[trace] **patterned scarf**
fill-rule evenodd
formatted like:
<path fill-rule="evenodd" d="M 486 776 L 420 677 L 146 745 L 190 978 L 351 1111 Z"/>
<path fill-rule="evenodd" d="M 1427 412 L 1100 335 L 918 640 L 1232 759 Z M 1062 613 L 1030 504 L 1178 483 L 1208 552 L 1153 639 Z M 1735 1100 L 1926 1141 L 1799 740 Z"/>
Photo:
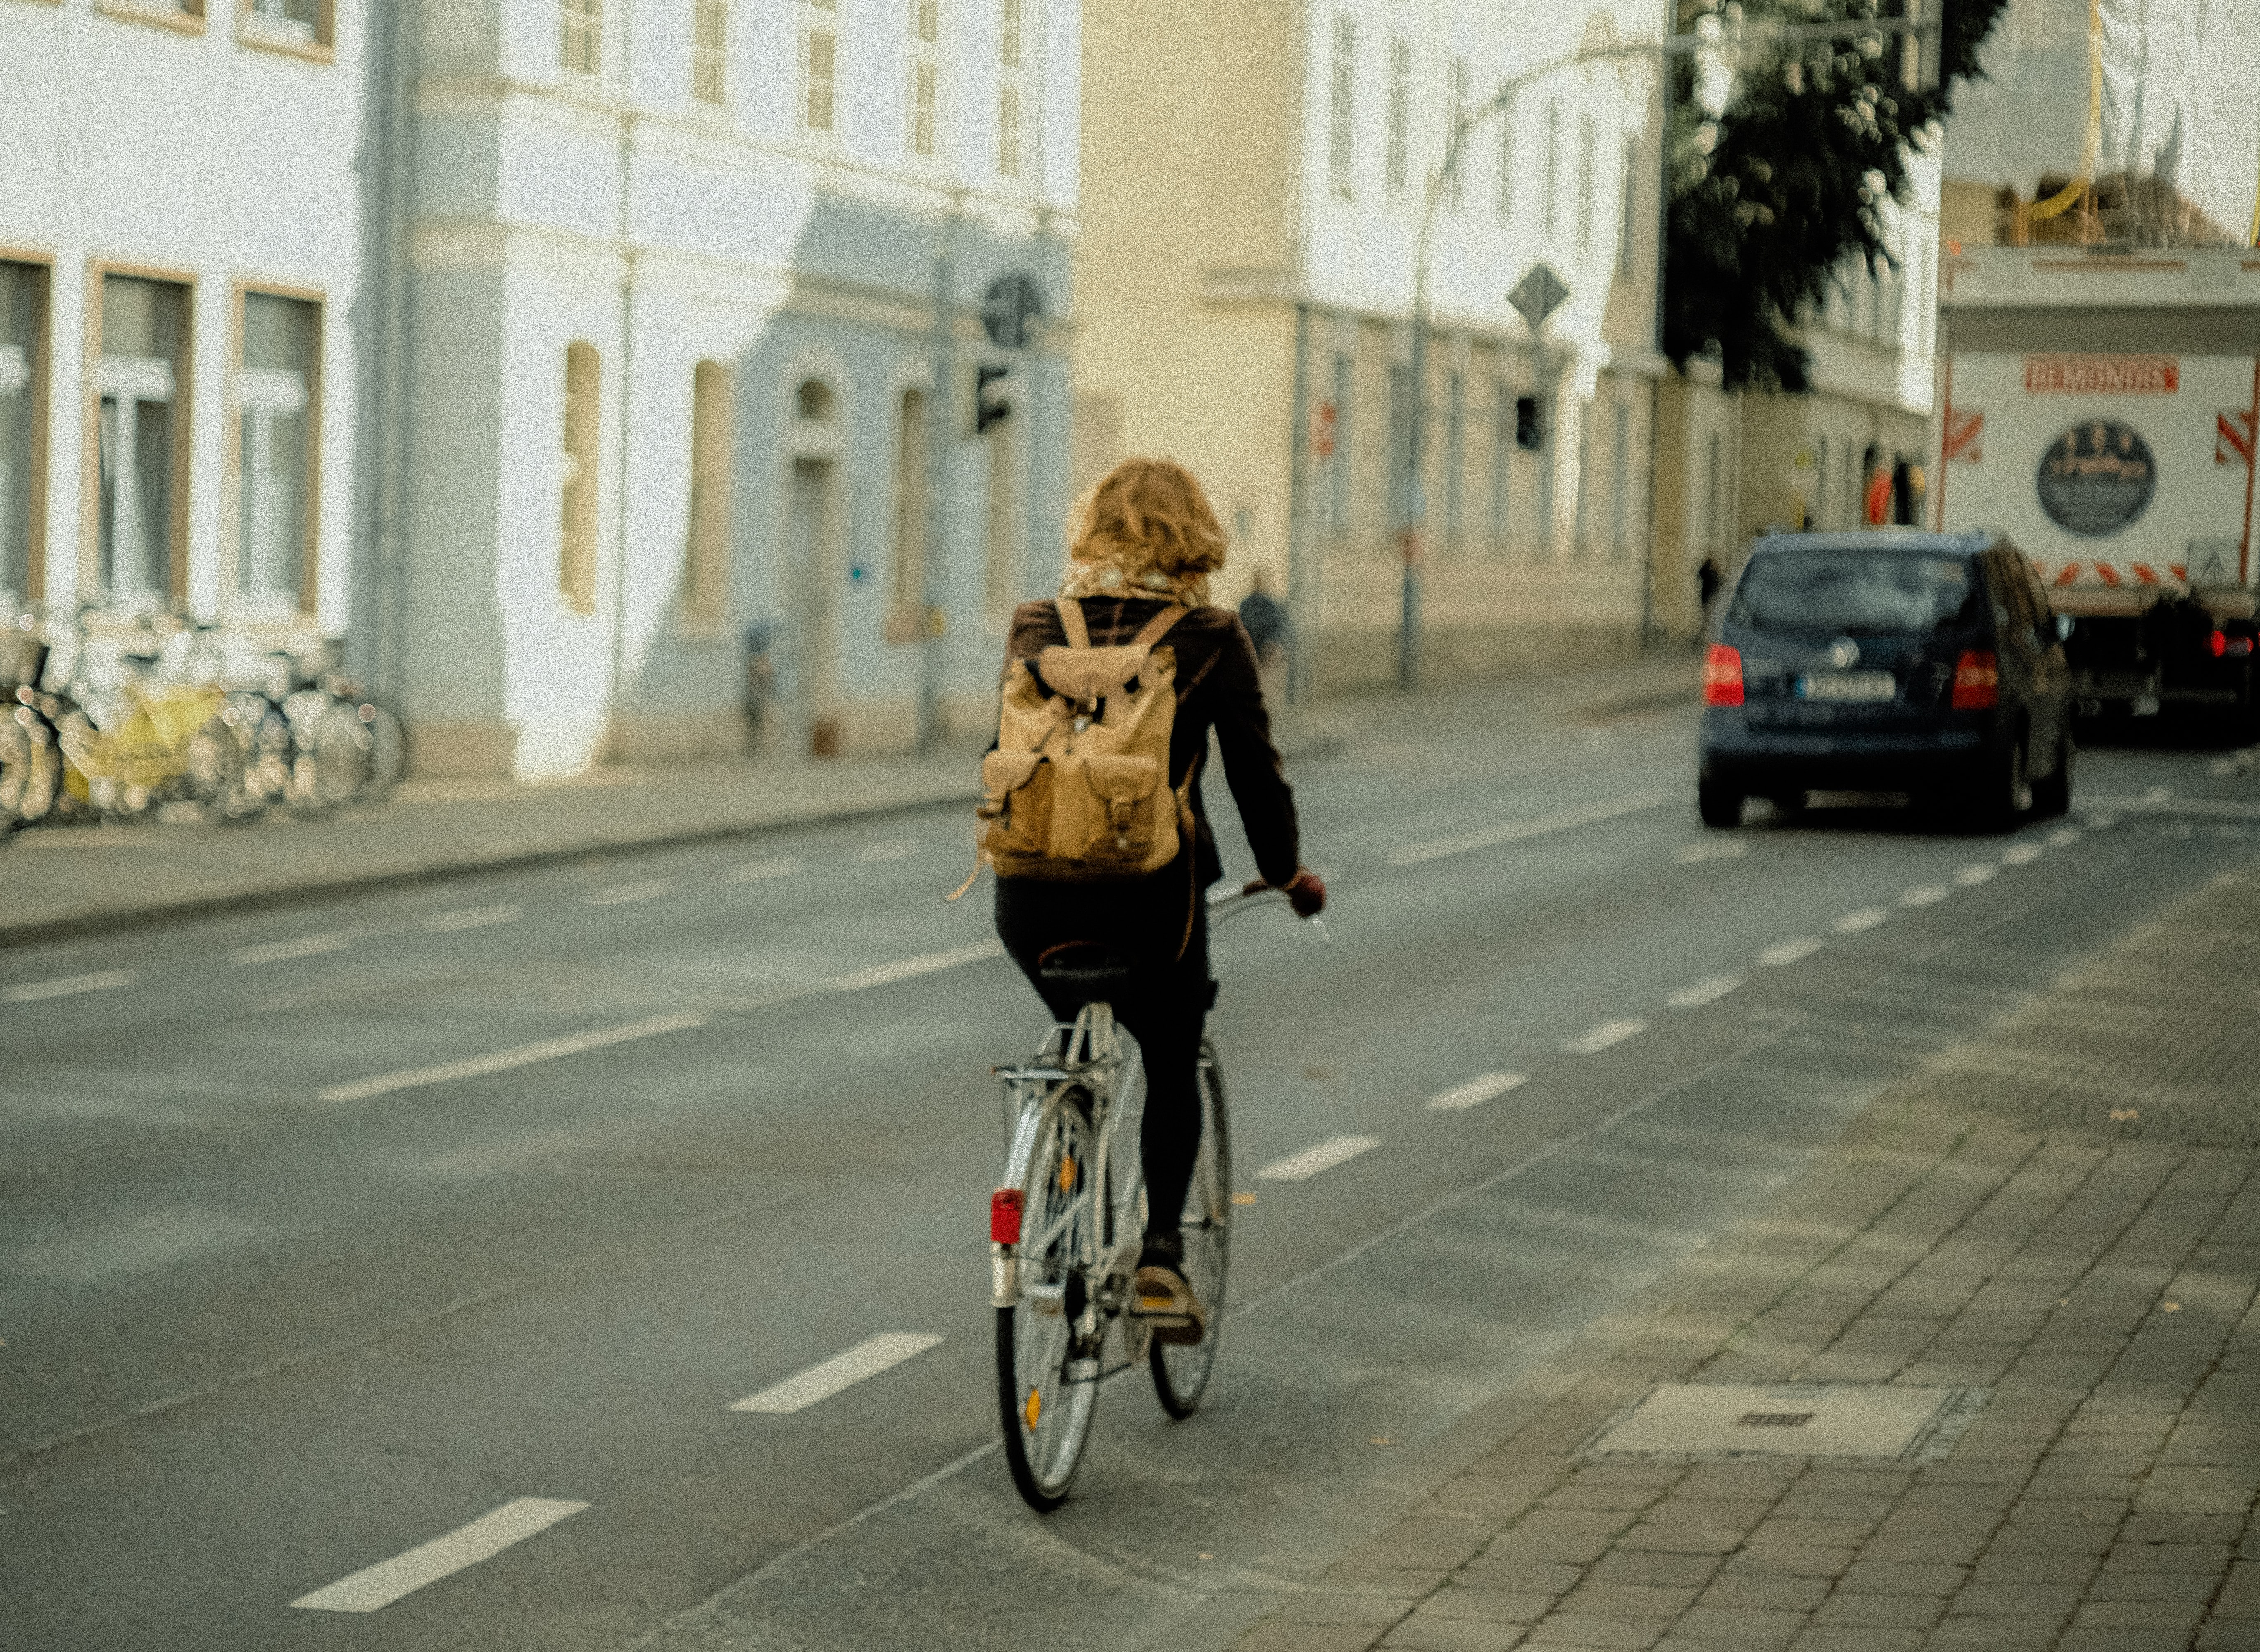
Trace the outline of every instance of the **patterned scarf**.
<path fill-rule="evenodd" d="M 1124 551 L 1088 559 L 1070 561 L 1058 594 L 1067 598 L 1145 597 L 1163 598 L 1192 609 L 1209 605 L 1210 583 L 1207 573 L 1172 575 Z"/>

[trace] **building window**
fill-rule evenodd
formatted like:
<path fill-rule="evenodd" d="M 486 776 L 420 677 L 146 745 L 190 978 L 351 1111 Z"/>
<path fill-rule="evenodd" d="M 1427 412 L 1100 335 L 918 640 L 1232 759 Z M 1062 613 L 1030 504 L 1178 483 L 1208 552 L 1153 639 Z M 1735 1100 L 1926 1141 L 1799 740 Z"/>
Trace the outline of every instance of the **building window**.
<path fill-rule="evenodd" d="M 1393 535 L 1409 523 L 1409 476 L 1412 390 L 1410 368 L 1404 364 L 1392 364 L 1390 369 L 1388 416 L 1389 425 L 1387 497 L 1389 529 Z"/>
<path fill-rule="evenodd" d="M 801 0 L 799 120 L 803 130 L 813 133 L 830 133 L 835 131 L 835 91 L 837 74 L 837 0 Z"/>
<path fill-rule="evenodd" d="M 1620 560 L 1628 554 L 1627 525 L 1631 487 L 1630 435 L 1631 410 L 1624 402 L 1618 402 L 1613 406 L 1611 488 L 1611 543 L 1613 554 Z"/>
<path fill-rule="evenodd" d="M 1515 447 L 1516 397 L 1511 386 L 1502 380 L 1495 387 L 1490 508 L 1493 554 L 1504 554 L 1511 535 L 1511 464 Z"/>
<path fill-rule="evenodd" d="M 561 6 L 561 67 L 569 73 L 590 75 L 597 75 L 600 65 L 601 26 L 601 0 L 562 0 Z"/>
<path fill-rule="evenodd" d="M 16 609 L 42 595 L 44 585 L 41 561 L 45 411 L 45 347 L 48 271 L 40 266 L 0 261 L 0 621 L 11 618 Z"/>
<path fill-rule="evenodd" d="M 1333 365 L 1333 404 L 1334 411 L 1332 452 L 1327 461 L 1329 467 L 1330 526 L 1338 538 L 1348 534 L 1351 518 L 1351 448 L 1354 380 L 1352 358 L 1348 353 L 1336 353 Z"/>
<path fill-rule="evenodd" d="M 891 594 L 896 640 L 908 641 L 926 635 L 924 589 L 927 516 L 928 420 L 925 391 L 905 389 L 900 399 L 898 438 L 897 501 Z"/>
<path fill-rule="evenodd" d="M 729 0 L 695 0 L 691 86 L 694 100 L 718 106 L 726 103 Z"/>
<path fill-rule="evenodd" d="M 719 626 L 726 611 L 733 488 L 734 375 L 727 365 L 710 360 L 697 362 L 694 369 L 690 451 L 690 495 L 683 582 L 683 611 L 685 620 L 700 626 Z"/>
<path fill-rule="evenodd" d="M 1595 125 L 1591 116 L 1580 117 L 1579 147 L 1577 162 L 1577 246 L 1580 254 L 1589 253 L 1593 238 L 1596 178 Z"/>
<path fill-rule="evenodd" d="M 96 585 L 118 607 L 157 607 L 186 591 L 182 559 L 186 468 L 189 289 L 182 284 L 106 275 L 102 285 L 101 353 L 96 365 L 97 470 Z"/>
<path fill-rule="evenodd" d="M 288 616 L 311 608 L 314 512 L 320 307 L 312 302 L 249 292 L 243 298 L 241 359 L 236 376 L 238 506 L 237 596 L 247 612 Z"/>
<path fill-rule="evenodd" d="M 910 153 L 914 156 L 931 159 L 936 155 L 940 68 L 940 0 L 910 0 L 911 17 L 908 130 Z"/>
<path fill-rule="evenodd" d="M 1403 195 L 1407 187 L 1409 174 L 1409 132 L 1412 46 L 1408 38 L 1399 34 L 1391 39 L 1390 63 L 1387 148 L 1387 186 L 1392 197 Z"/>
<path fill-rule="evenodd" d="M 1621 145 L 1618 272 L 1620 277 L 1628 280 L 1634 275 L 1635 227 L 1637 221 L 1637 148 L 1634 140 L 1627 137 Z"/>
<path fill-rule="evenodd" d="M 1465 461 L 1465 376 L 1455 372 L 1448 379 L 1447 413 L 1444 544 L 1455 553 L 1459 547 L 1463 527 L 1463 484 Z"/>
<path fill-rule="evenodd" d="M 1549 239 L 1556 232 L 1558 219 L 1558 195 L 1561 106 L 1558 99 L 1549 99 L 1547 106 L 1543 185 L 1541 202 L 1541 229 Z"/>
<path fill-rule="evenodd" d="M 1025 74 L 1023 9 L 1026 0 L 1000 0 L 1001 16 L 998 169 L 1001 176 L 1016 179 L 1022 175 L 1022 133 Z"/>
<path fill-rule="evenodd" d="M 1347 200 L 1353 196 L 1353 118 L 1355 78 L 1355 25 L 1354 18 L 1345 12 L 1335 18 L 1332 71 L 1329 138 L 1330 171 L 1334 192 Z"/>
<path fill-rule="evenodd" d="M 1515 152 L 1513 110 L 1509 108 L 1502 111 L 1498 155 L 1497 214 L 1501 225 L 1512 223 L 1514 199 L 1514 171 Z"/>
<path fill-rule="evenodd" d="M 1447 118 L 1445 133 L 1446 153 L 1448 156 L 1463 125 L 1470 118 L 1468 70 L 1464 60 L 1454 59 L 1449 67 L 1447 91 Z M 1454 161 L 1449 186 L 1450 204 L 1455 211 L 1463 208 L 1465 197 L 1464 180 L 1468 161 L 1463 154 Z"/>
<path fill-rule="evenodd" d="M 593 614 L 597 606 L 598 444 L 600 384 L 598 353 L 592 345 L 577 340 L 566 350 L 564 372 L 559 568 L 559 590 L 574 612 Z"/>
<path fill-rule="evenodd" d="M 333 40 L 334 0 L 243 0 L 240 31 L 245 38 L 261 42 L 297 47 L 330 47 Z"/>

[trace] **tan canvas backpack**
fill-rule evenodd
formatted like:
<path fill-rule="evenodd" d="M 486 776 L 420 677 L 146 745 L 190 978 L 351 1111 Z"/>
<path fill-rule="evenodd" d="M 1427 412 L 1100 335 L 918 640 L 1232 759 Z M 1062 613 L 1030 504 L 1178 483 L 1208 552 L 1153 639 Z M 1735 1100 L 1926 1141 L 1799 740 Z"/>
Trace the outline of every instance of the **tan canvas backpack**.
<path fill-rule="evenodd" d="M 1177 702 L 1175 650 L 1155 646 L 1188 610 L 1174 605 L 1162 611 L 1126 645 L 1093 647 L 1079 603 L 1062 597 L 1056 604 L 1068 643 L 1045 647 L 1033 664 L 1014 658 L 1004 676 L 998 745 L 983 760 L 981 851 L 1001 876 L 1072 881 L 1120 877 L 1158 870 L 1175 859 L 1187 826 L 1185 796 L 1169 781 L 1170 742 Z"/>

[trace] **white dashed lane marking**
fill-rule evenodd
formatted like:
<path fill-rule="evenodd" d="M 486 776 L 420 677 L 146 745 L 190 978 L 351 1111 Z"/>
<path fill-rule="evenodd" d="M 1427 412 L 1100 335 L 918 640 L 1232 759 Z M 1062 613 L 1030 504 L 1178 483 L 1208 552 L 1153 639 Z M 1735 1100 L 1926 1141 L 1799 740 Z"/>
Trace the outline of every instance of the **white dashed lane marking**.
<path fill-rule="evenodd" d="M 1355 1157 L 1380 1145 L 1380 1138 L 1370 1135 L 1347 1134 L 1333 1137 L 1266 1165 L 1256 1172 L 1257 1179 L 1299 1183 Z"/>
<path fill-rule="evenodd" d="M 1646 1029 L 1646 1020 L 1631 1018 L 1613 1018 L 1598 1023 L 1581 1034 L 1564 1042 L 1560 1048 L 1563 1054 L 1584 1055 L 1597 1054 L 1635 1036 Z"/>
<path fill-rule="evenodd" d="M 1892 915 L 1891 910 L 1882 907 L 1871 907 L 1844 914 L 1831 924 L 1832 933 L 1841 935 L 1854 935 L 1876 927 L 1889 920 Z"/>
<path fill-rule="evenodd" d="M 941 1343 L 945 1339 L 940 1334 L 916 1333 L 883 1333 L 729 1405 L 729 1411 L 768 1414 L 790 1414 L 811 1406 Z"/>
<path fill-rule="evenodd" d="M 519 921 L 524 918 L 524 908 L 513 903 L 455 910 L 431 915 L 423 919 L 423 928 L 431 933 L 450 933 Z"/>
<path fill-rule="evenodd" d="M 854 858 L 857 862 L 869 864 L 883 863 L 911 857 L 918 853 L 918 844 L 905 840 L 896 840 L 870 843 L 858 850 Z"/>
<path fill-rule="evenodd" d="M 314 956 L 345 949 L 348 943 L 345 936 L 334 931 L 291 940 L 236 948 L 230 955 L 232 962 L 238 965 L 257 965 Z"/>
<path fill-rule="evenodd" d="M 852 991 L 868 989 L 1004 955 L 1004 947 L 994 939 L 886 962 L 839 976 L 826 983 L 833 991 Z"/>
<path fill-rule="evenodd" d="M 694 1012 L 676 1012 L 543 1041 L 485 1055 L 328 1086 L 318 1093 L 318 1099 L 325 1103 L 353 1102 L 400 1091 L 483 1076 L 584 1053 L 624 1042 L 705 1026 L 707 1017 Z"/>
<path fill-rule="evenodd" d="M 1678 864 L 1692 864 L 1746 857 L 1750 851 L 1748 842 L 1730 838 L 1720 838 L 1687 844 L 1674 853 L 1673 861 Z"/>
<path fill-rule="evenodd" d="M 1951 881 L 1956 886 L 1965 888 L 1974 887 L 1991 880 L 1998 875 L 1998 868 L 1989 865 L 1979 863 L 1963 867 L 1953 874 Z"/>
<path fill-rule="evenodd" d="M 1492 1072 L 1481 1075 L 1437 1094 L 1423 1104 L 1426 1111 L 1465 1111 L 1522 1085 L 1528 1076 L 1520 1072 Z"/>
<path fill-rule="evenodd" d="M 1551 813 L 1400 847 L 1385 853 L 1384 862 L 1391 867 L 1405 867 L 1595 824 L 1659 807 L 1670 800 L 1671 793 L 1655 790 L 1558 811 Z"/>
<path fill-rule="evenodd" d="M 1701 1007 L 1739 989 L 1744 983 L 1744 977 L 1730 975 L 1713 976 L 1672 991 L 1667 998 L 1667 1003 L 1670 1007 L 1685 1009 Z"/>
<path fill-rule="evenodd" d="M 1947 898 L 1950 892 L 1947 885 L 1935 883 L 1915 886 L 1903 892 L 1898 898 L 1899 905 L 1911 909 L 1927 907 L 1936 904 Z"/>
<path fill-rule="evenodd" d="M 2000 858 L 2005 866 L 2020 866 L 2028 864 L 2042 857 L 2045 851 L 2042 846 L 2030 843 L 2020 843 L 2011 846 L 2003 852 Z"/>
<path fill-rule="evenodd" d="M 671 879 L 660 878 L 645 880 L 590 890 L 583 898 L 587 905 L 598 907 L 638 902 L 663 897 L 671 891 L 674 883 Z"/>
<path fill-rule="evenodd" d="M 2065 847 L 2078 842 L 2084 835 L 2078 829 L 2066 826 L 2058 828 L 2049 833 L 2045 840 L 2048 846 L 2053 847 Z"/>
<path fill-rule="evenodd" d="M 1823 943 L 1815 938 L 1798 937 L 1783 941 L 1767 948 L 1759 955 L 1756 961 L 1762 966 L 1770 968 L 1785 967 L 1799 962 L 1821 949 Z"/>
<path fill-rule="evenodd" d="M 726 876 L 726 881 L 740 883 L 762 882 L 797 874 L 802 869 L 802 861 L 793 857 L 783 857 L 744 863 L 732 869 Z"/>
<path fill-rule="evenodd" d="M 0 989 L 0 1003 L 27 1003 L 125 987 L 137 983 L 139 977 L 137 971 L 120 969 L 24 983 Z"/>
<path fill-rule="evenodd" d="M 416 1591 L 482 1562 L 590 1506 L 586 1501 L 520 1497 L 465 1526 L 292 1601 L 294 1608 L 342 1613 L 373 1613 Z"/>

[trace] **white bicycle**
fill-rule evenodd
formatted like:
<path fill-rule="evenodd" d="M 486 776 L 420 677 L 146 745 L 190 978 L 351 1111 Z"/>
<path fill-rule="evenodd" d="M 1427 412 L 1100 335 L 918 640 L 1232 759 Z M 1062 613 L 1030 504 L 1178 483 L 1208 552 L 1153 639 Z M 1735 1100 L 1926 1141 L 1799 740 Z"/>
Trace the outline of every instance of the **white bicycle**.
<path fill-rule="evenodd" d="M 1162 1406 L 1175 1420 L 1196 1410 L 1212 1372 L 1227 1298 L 1233 1198 L 1229 1116 L 1221 1061 L 1205 1039 L 1198 1066 L 1202 1135 L 1182 1218 L 1184 1277 L 1208 1311 L 1205 1333 L 1197 1343 L 1162 1341 L 1137 1310 L 1133 1284 L 1142 1248 L 1147 1201 L 1136 1144 L 1145 1084 L 1135 1043 L 1119 1031 L 1111 1002 L 1129 977 L 1125 961 L 1098 942 L 1058 948 L 1043 968 L 1045 983 L 1081 1003 L 1073 1022 L 1055 1024 L 1035 1055 L 1021 1065 L 999 1069 L 1009 1143 L 1004 1176 L 991 1201 L 991 1257 L 1000 1419 L 1008 1464 L 1019 1495 L 1040 1513 L 1055 1509 L 1068 1498 L 1090 1436 L 1099 1383 L 1142 1362 L 1148 1367 Z M 1251 905 L 1284 900 L 1284 894 L 1256 885 L 1209 904 L 1210 926 Z"/>

